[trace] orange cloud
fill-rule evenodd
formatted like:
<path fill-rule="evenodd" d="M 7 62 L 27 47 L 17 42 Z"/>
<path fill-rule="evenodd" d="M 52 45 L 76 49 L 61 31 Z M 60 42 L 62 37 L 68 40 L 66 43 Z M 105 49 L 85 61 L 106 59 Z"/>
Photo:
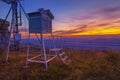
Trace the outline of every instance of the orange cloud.
<path fill-rule="evenodd" d="M 58 20 L 58 22 L 57 22 L 58 24 L 55 24 L 58 26 L 53 28 L 54 30 L 54 34 L 59 35 L 67 35 L 71 36 L 82 35 L 101 35 L 116 34 L 120 34 L 120 13 L 119 15 L 120 11 L 120 6 L 115 6 L 117 7 L 113 7 L 100 10 L 90 13 L 89 13 L 86 15 L 72 15 L 67 19 Z M 60 24 L 66 25 L 64 27 L 59 25 Z"/>

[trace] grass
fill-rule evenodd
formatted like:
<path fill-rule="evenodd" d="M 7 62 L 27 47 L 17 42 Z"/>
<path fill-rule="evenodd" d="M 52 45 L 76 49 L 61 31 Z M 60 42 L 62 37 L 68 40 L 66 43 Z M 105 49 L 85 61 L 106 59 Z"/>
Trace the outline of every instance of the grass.
<path fill-rule="evenodd" d="M 107 50 L 103 51 L 97 50 L 92 51 L 88 50 L 72 50 L 66 49 L 65 51 L 67 54 L 71 59 L 71 64 L 67 65 L 66 65 L 60 61 L 62 60 L 57 59 L 57 58 L 53 60 L 53 61 L 48 64 L 48 71 L 44 71 L 44 66 L 45 65 L 36 63 L 32 63 L 28 64 L 31 66 L 29 68 L 25 68 L 22 66 L 25 66 L 25 57 L 26 55 L 24 49 L 22 51 L 18 52 L 10 52 L 9 59 L 7 65 L 5 62 L 5 54 L 2 48 L 0 51 L 0 80 L 120 80 L 120 55 L 119 51 L 113 50 Z M 33 54 L 29 55 L 31 56 L 35 55 Z"/>

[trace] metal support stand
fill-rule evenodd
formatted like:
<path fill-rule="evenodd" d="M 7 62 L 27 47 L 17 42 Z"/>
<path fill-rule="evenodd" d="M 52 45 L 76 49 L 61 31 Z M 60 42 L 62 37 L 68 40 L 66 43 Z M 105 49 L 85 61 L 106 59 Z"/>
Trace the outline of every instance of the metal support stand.
<path fill-rule="evenodd" d="M 26 66 L 28 66 L 28 62 L 32 62 L 41 63 L 45 64 L 45 70 L 49 69 L 48 68 L 48 62 L 49 62 L 58 56 L 57 55 L 56 51 L 54 55 L 47 55 L 46 51 L 45 46 L 43 35 L 44 34 L 40 33 L 40 39 L 37 35 L 36 33 L 36 36 L 37 38 L 40 43 L 41 49 L 41 54 L 38 55 L 34 57 L 30 58 L 29 57 L 29 52 L 30 48 L 29 50 L 30 45 L 29 47 L 30 41 L 30 34 L 29 32 L 29 36 L 27 44 L 27 52 L 26 57 L 27 55 L 26 60 Z M 39 57 L 43 57 L 43 60 L 37 60 L 35 59 Z M 50 58 L 47 57 L 50 56 Z"/>

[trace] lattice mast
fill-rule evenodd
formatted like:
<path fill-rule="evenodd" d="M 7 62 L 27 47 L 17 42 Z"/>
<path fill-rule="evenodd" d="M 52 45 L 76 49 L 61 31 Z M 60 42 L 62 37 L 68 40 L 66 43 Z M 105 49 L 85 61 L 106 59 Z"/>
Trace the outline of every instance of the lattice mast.
<path fill-rule="evenodd" d="M 14 1 L 13 1 L 11 5 L 12 5 L 13 8 L 12 9 L 14 15 L 13 16 L 15 20 L 14 19 L 14 24 L 15 28 L 14 26 L 13 30 L 14 33 L 19 33 L 18 28 L 18 5 L 17 0 L 16 0 Z"/>
<path fill-rule="evenodd" d="M 12 18 L 11 23 L 10 34 L 7 35 L 11 35 L 11 33 L 13 33 L 13 37 L 15 48 L 15 50 L 19 50 L 19 41 L 16 41 L 15 38 L 16 34 L 20 33 L 19 32 L 18 26 L 21 26 L 22 24 L 21 10 L 21 9 L 20 5 L 18 5 L 21 0 L 0 0 L 2 1 L 10 5 L 11 5 L 10 10 L 9 10 L 7 15 L 3 23 L 2 28 L 4 26 L 7 19 L 11 11 L 12 13 Z M 19 12 L 19 13 L 18 14 L 18 12 Z M 8 41 L 8 43 L 9 43 L 9 42 Z"/>
<path fill-rule="evenodd" d="M 18 25 L 19 26 L 23 25 L 22 24 L 22 22 L 21 19 L 22 21 L 21 14 L 21 9 L 18 5 L 18 2 L 22 0 L 0 0 L 6 3 L 11 5 L 12 11 L 12 21 L 11 22 L 13 26 L 13 33 L 19 33 Z M 19 15 L 18 13 L 19 10 Z"/>
<path fill-rule="evenodd" d="M 22 10 L 23 12 L 27 19 L 28 19 L 27 15 L 25 11 L 20 2 L 20 1 L 24 1 L 22 0 L 0 0 L 2 1 L 10 5 L 11 5 L 11 6 L 7 14 L 1 27 L 3 27 L 4 26 L 7 19 L 11 12 L 12 12 L 12 19 L 11 17 L 12 20 L 11 21 L 10 30 L 8 34 L 9 36 L 6 49 L 6 56 L 7 54 L 6 58 L 6 62 L 7 62 L 9 53 L 9 50 L 11 42 L 11 34 L 13 34 L 13 39 L 15 50 L 19 50 L 19 44 L 21 37 L 21 35 L 19 33 L 19 28 L 18 27 L 22 25 L 22 21 L 21 12 Z"/>

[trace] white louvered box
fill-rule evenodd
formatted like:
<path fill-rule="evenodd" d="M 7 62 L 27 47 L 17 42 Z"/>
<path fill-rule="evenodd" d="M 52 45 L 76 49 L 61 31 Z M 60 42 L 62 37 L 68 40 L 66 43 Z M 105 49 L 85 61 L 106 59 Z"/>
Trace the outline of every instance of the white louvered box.
<path fill-rule="evenodd" d="M 29 19 L 30 17 L 29 22 L 29 33 L 51 33 L 52 31 L 52 19 L 54 19 L 54 17 L 50 11 L 51 10 L 47 10 L 41 9 L 40 10 L 36 12 L 28 13 Z"/>

